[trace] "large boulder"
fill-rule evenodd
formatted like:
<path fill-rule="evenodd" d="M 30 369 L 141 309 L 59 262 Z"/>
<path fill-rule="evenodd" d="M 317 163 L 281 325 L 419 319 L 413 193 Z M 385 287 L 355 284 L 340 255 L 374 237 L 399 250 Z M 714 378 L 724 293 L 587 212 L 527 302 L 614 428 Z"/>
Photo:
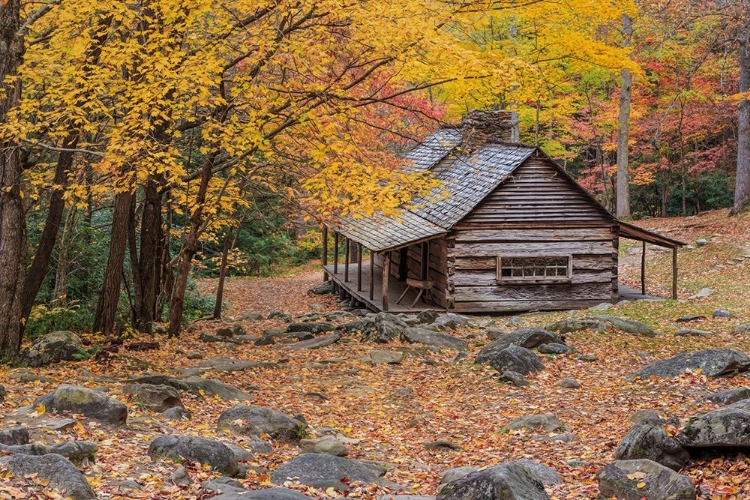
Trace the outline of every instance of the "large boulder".
<path fill-rule="evenodd" d="M 238 434 L 260 437 L 266 435 L 276 439 L 289 440 L 296 440 L 303 436 L 306 425 L 302 422 L 271 408 L 253 405 L 237 405 L 221 413 L 218 420 L 218 430 L 228 429 Z"/>
<path fill-rule="evenodd" d="M 23 445 L 29 443 L 30 438 L 28 429 L 25 427 L 13 427 L 15 428 L 4 429 L 0 430 L 0 444 L 5 445 Z"/>
<path fill-rule="evenodd" d="M 647 337 L 654 337 L 658 334 L 647 325 L 638 321 L 630 319 L 603 315 L 601 316 L 591 316 L 588 318 L 595 320 L 609 322 L 613 328 L 624 332 Z"/>
<path fill-rule="evenodd" d="M 671 469 L 650 460 L 623 460 L 607 465 L 597 473 L 600 496 L 607 498 L 616 498 L 620 500 L 640 500 L 644 498 L 657 500 L 696 500 L 696 495 L 694 487 L 689 477 L 679 474 Z"/>
<path fill-rule="evenodd" d="M 184 408 L 179 392 L 174 387 L 167 385 L 143 384 L 132 384 L 124 387 L 124 392 L 131 395 L 132 401 L 143 407 L 156 412 L 162 412 L 173 407 L 179 407 Z"/>
<path fill-rule="evenodd" d="M 648 459 L 674 470 L 678 471 L 689 462 L 690 455 L 680 444 L 677 440 L 667 434 L 661 426 L 649 420 L 637 424 L 630 430 L 619 444 L 615 452 L 615 459 L 620 460 Z"/>
<path fill-rule="evenodd" d="M 567 427 L 553 414 L 533 414 L 535 415 L 530 415 L 519 417 L 511 421 L 505 428 L 509 430 L 518 430 L 522 429 L 533 430 L 541 430 L 548 433 L 567 430 Z"/>
<path fill-rule="evenodd" d="M 325 435 L 316 439 L 302 439 L 300 442 L 300 449 L 301 453 L 323 453 L 338 456 L 344 456 L 348 455 L 348 451 L 343 442 L 331 435 Z"/>
<path fill-rule="evenodd" d="M 549 498 L 540 479 L 527 467 L 516 463 L 508 463 L 491 467 L 471 473 L 464 477 L 444 485 L 437 496 L 437 500 L 548 500 Z"/>
<path fill-rule="evenodd" d="M 28 366 L 37 367 L 44 366 L 62 361 L 71 361 L 85 354 L 86 352 L 80 338 L 72 332 L 68 331 L 56 331 L 39 337 L 37 337 L 29 348 L 24 349 L 20 354 L 20 359 L 21 363 Z"/>
<path fill-rule="evenodd" d="M 302 322 L 298 323 L 292 323 L 287 326 L 287 332 L 309 332 L 315 334 L 326 332 L 334 330 L 334 325 L 330 322 Z"/>
<path fill-rule="evenodd" d="M 476 359 L 476 363 L 484 363 L 488 361 L 497 353 L 513 345 L 531 349 L 543 344 L 555 343 L 560 344 L 565 344 L 564 339 L 556 333 L 545 329 L 533 327 L 519 329 L 501 336 L 487 345 L 481 350 Z"/>
<path fill-rule="evenodd" d="M 283 464 L 271 473 L 271 480 L 276 484 L 282 484 L 286 481 L 291 480 L 298 481 L 302 484 L 323 489 L 331 487 L 336 490 L 349 491 L 348 483 L 357 481 L 367 484 L 377 484 L 383 486 L 398 486 L 383 479 L 375 468 L 368 464 L 358 461 L 327 454 L 308 453 L 300 455 L 288 462 Z"/>
<path fill-rule="evenodd" d="M 699 416 L 691 418 L 676 437 L 685 448 L 728 448 L 750 447 L 750 399 L 745 399 L 730 405 L 711 411 Z"/>
<path fill-rule="evenodd" d="M 280 488 L 269 488 L 257 490 L 250 490 L 239 488 L 233 488 L 228 491 L 224 491 L 217 496 L 212 497 L 212 500 L 310 500 L 310 497 L 291 489 L 278 487 Z"/>
<path fill-rule="evenodd" d="M 300 341 L 293 344 L 284 344 L 284 347 L 290 350 L 315 349 L 327 346 L 337 342 L 341 338 L 341 334 L 337 333 L 329 335 Z"/>
<path fill-rule="evenodd" d="M 39 479 L 48 482 L 47 486 L 62 492 L 64 496 L 76 500 L 92 500 L 97 498 L 83 474 L 69 461 L 61 455 L 51 454 L 40 456 L 20 454 L 10 456 L 6 463 L 8 471 L 15 477 L 21 479 L 26 476 L 36 474 Z"/>
<path fill-rule="evenodd" d="M 183 459 L 209 465 L 223 474 L 230 476 L 236 475 L 238 471 L 237 459 L 233 451 L 223 443 L 217 441 L 194 436 L 164 435 L 155 438 L 151 443 L 148 450 L 148 455 L 154 460 L 169 458 L 177 460 Z"/>
<path fill-rule="evenodd" d="M 125 404 L 108 397 L 102 392 L 74 385 L 62 384 L 53 392 L 42 396 L 34 401 L 32 407 L 37 408 L 40 404 L 48 411 L 68 411 L 72 413 L 82 414 L 91 419 L 104 423 L 118 425 L 125 424 L 127 417 L 127 408 Z"/>
<path fill-rule="evenodd" d="M 197 376 L 190 376 L 183 378 L 178 378 L 162 375 L 151 375 L 127 380 L 127 382 L 138 384 L 168 385 L 176 389 L 189 392 L 196 395 L 207 397 L 212 397 L 217 396 L 223 399 L 228 400 L 252 401 L 254 397 L 230 385 L 214 379 L 208 379 Z"/>
<path fill-rule="evenodd" d="M 746 399 L 750 399 L 750 388 L 745 387 L 736 388 L 714 393 L 704 397 L 700 401 L 709 401 L 713 403 L 725 405 L 734 403 Z"/>
<path fill-rule="evenodd" d="M 710 349 L 691 353 L 681 353 L 667 359 L 648 364 L 636 372 L 631 378 L 647 378 L 653 376 L 662 378 L 677 377 L 681 375 L 688 369 L 694 372 L 700 369 L 702 374 L 712 377 L 717 377 L 747 371 L 750 367 L 750 357 L 741 352 L 730 349 Z"/>
<path fill-rule="evenodd" d="M 542 371 L 544 366 L 539 357 L 529 349 L 515 345 L 512 345 L 498 352 L 492 353 L 488 359 L 491 366 L 501 374 L 510 371 L 519 373 L 523 375 L 527 375 L 532 372 Z"/>
<path fill-rule="evenodd" d="M 41 456 L 42 455 L 55 454 L 60 455 L 75 462 L 79 462 L 86 458 L 93 458 L 99 448 L 95 443 L 87 441 L 70 441 L 65 443 L 56 445 L 35 444 L 27 444 L 8 446 L 0 445 L 0 451 L 10 454 L 20 454 Z"/>
<path fill-rule="evenodd" d="M 453 349 L 463 351 L 467 349 L 468 345 L 467 341 L 452 336 L 445 333 L 427 329 L 414 327 L 405 329 L 402 334 L 403 339 L 410 343 L 417 343 L 435 347 Z"/>
<path fill-rule="evenodd" d="M 547 326 L 546 329 L 562 334 L 586 330 L 590 330 L 602 333 L 612 328 L 612 324 L 608 321 L 587 317 L 581 318 L 568 318 L 554 323 Z"/>

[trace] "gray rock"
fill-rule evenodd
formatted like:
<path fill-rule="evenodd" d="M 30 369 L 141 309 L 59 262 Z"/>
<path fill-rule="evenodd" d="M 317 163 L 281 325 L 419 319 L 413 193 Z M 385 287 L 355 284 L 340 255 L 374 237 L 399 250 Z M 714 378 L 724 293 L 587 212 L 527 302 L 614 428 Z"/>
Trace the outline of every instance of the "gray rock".
<path fill-rule="evenodd" d="M 696 247 L 702 247 L 706 245 L 707 244 L 707 240 L 703 238 L 700 238 L 696 240 Z"/>
<path fill-rule="evenodd" d="M 180 374 L 184 377 L 199 376 L 208 372 L 225 372 L 244 371 L 250 369 L 257 369 L 278 368 L 279 364 L 268 362 L 259 362 L 226 358 L 212 358 L 201 361 L 197 365 L 182 370 Z"/>
<path fill-rule="evenodd" d="M 254 397 L 232 386 L 213 379 L 207 379 L 197 376 L 193 376 L 182 379 L 178 379 L 177 383 L 181 383 L 185 388 L 189 392 L 207 397 L 212 397 L 217 396 L 223 399 L 231 401 L 252 401 Z"/>
<path fill-rule="evenodd" d="M 658 334 L 647 325 L 641 322 L 635 320 L 610 316 L 605 316 L 590 316 L 592 319 L 609 322 L 615 329 L 628 333 L 648 337 L 654 337 Z"/>
<path fill-rule="evenodd" d="M 234 453 L 225 445 L 221 442 L 194 436 L 163 435 L 155 438 L 151 443 L 148 450 L 148 455 L 154 460 L 169 458 L 177 460 L 183 459 L 209 465 L 223 474 L 233 477 L 238 471 L 237 460 Z"/>
<path fill-rule="evenodd" d="M 690 419 L 678 435 L 677 439 L 685 448 L 705 448 L 750 447 L 750 403 L 750 399 L 744 399 L 732 404 L 706 413 Z"/>
<path fill-rule="evenodd" d="M 665 422 L 661 415 L 658 411 L 650 409 L 639 409 L 634 412 L 630 416 L 628 420 L 633 423 L 648 422 L 658 423 L 660 424 Z"/>
<path fill-rule="evenodd" d="M 326 435 L 316 439 L 302 439 L 300 442 L 300 453 L 323 453 L 343 457 L 348 455 L 348 451 L 345 445 L 337 438 L 331 435 Z"/>
<path fill-rule="evenodd" d="M 506 331 L 498 328 L 492 327 L 486 329 L 485 334 L 488 339 L 492 341 L 497 339 L 503 336 L 508 335 L 509 332 Z"/>
<path fill-rule="evenodd" d="M 132 396 L 132 401 L 152 411 L 161 412 L 173 407 L 184 407 L 179 393 L 174 387 L 167 385 L 141 384 L 133 384 L 124 387 L 123 392 Z"/>
<path fill-rule="evenodd" d="M 232 452 L 238 462 L 243 461 L 248 462 L 246 461 L 251 461 L 255 458 L 252 452 L 240 446 L 236 445 L 232 443 L 224 443 Z"/>
<path fill-rule="evenodd" d="M 376 365 L 379 364 L 399 364 L 403 361 L 404 357 L 404 353 L 399 351 L 374 350 L 369 353 L 367 357 L 369 362 Z"/>
<path fill-rule="evenodd" d="M 695 488 L 689 478 L 657 463 L 649 460 L 626 460 L 616 462 L 605 467 L 597 473 L 600 495 L 607 498 L 615 497 L 624 500 L 640 500 L 644 498 L 659 500 L 696 500 Z"/>
<path fill-rule="evenodd" d="M 458 445 L 450 441 L 446 440 L 439 440 L 435 441 L 429 441 L 423 444 L 426 450 L 447 450 L 460 451 L 462 448 Z"/>
<path fill-rule="evenodd" d="M 463 466 L 465 467 L 460 467 L 448 469 L 443 472 L 440 479 L 440 484 L 445 484 L 461 479 L 478 470 L 478 467 L 468 466 Z"/>
<path fill-rule="evenodd" d="M 33 367 L 37 367 L 44 366 L 62 361 L 71 361 L 86 353 L 80 338 L 72 332 L 68 331 L 57 331 L 41 336 L 34 340 L 33 344 L 28 348 L 23 350 L 19 356 L 20 362 L 25 365 Z"/>
<path fill-rule="evenodd" d="M 531 349 L 547 343 L 564 343 L 563 338 L 556 333 L 544 329 L 530 327 L 532 328 L 522 328 L 498 338 L 487 345 L 481 350 L 476 359 L 476 363 L 484 363 L 490 360 L 494 354 L 499 352 L 513 345 Z"/>
<path fill-rule="evenodd" d="M 93 458 L 99 448 L 95 443 L 86 441 L 71 441 L 65 443 L 56 445 L 34 444 L 27 444 L 8 446 L 0 444 L 0 451 L 11 454 L 21 454 L 38 456 L 52 454 L 60 455 L 75 462 L 79 462 L 86 458 Z"/>
<path fill-rule="evenodd" d="M 249 312 L 241 317 L 241 320 L 250 321 L 257 321 L 265 319 L 263 318 L 265 317 L 261 314 L 256 312 Z M 273 319 L 270 316 L 269 317 L 269 319 Z"/>
<path fill-rule="evenodd" d="M 459 315 L 452 313 L 449 313 L 440 315 L 429 325 L 433 328 L 437 330 L 452 330 L 456 328 L 460 325 L 468 325 L 469 321 L 467 317 Z"/>
<path fill-rule="evenodd" d="M 189 420 L 192 418 L 192 414 L 188 411 L 182 407 L 172 407 L 162 412 L 161 415 L 165 418 L 171 420 Z"/>
<path fill-rule="evenodd" d="M 302 484 L 324 489 L 330 487 L 342 491 L 348 491 L 349 487 L 347 483 L 357 481 L 367 484 L 377 484 L 381 486 L 398 486 L 381 478 L 379 474 L 375 472 L 371 466 L 362 462 L 326 454 L 319 454 L 309 453 L 300 455 L 288 462 L 283 464 L 271 473 L 271 480 L 276 484 L 282 484 L 288 480 L 296 480 Z M 347 478 L 346 484 L 340 480 Z"/>
<path fill-rule="evenodd" d="M 436 310 L 430 309 L 420 311 L 417 317 L 418 322 L 422 324 L 431 324 L 440 316 L 441 312 Z"/>
<path fill-rule="evenodd" d="M 714 335 L 714 332 L 710 331 L 701 330 L 695 329 L 681 329 L 675 332 L 675 336 L 709 336 Z"/>
<path fill-rule="evenodd" d="M 582 354 L 584 355 L 580 355 L 577 359 L 581 361 L 588 362 L 595 362 L 600 360 L 597 356 L 588 354 Z"/>
<path fill-rule="evenodd" d="M 121 491 L 126 490 L 142 490 L 142 486 L 140 484 L 133 480 L 125 480 L 118 483 L 117 482 L 117 486 Z"/>
<path fill-rule="evenodd" d="M 181 485 L 192 485 L 193 481 L 189 474 L 189 473 L 185 467 L 180 467 L 171 474 L 170 479 L 174 484 Z"/>
<path fill-rule="evenodd" d="M 342 336 L 338 333 L 310 339 L 297 342 L 298 343 L 284 345 L 284 347 L 290 350 L 315 349 L 327 346 L 337 342 Z"/>
<path fill-rule="evenodd" d="M 647 378 L 653 375 L 661 378 L 678 377 L 688 369 L 693 370 L 701 369 L 704 376 L 717 377 L 747 371 L 750 367 L 750 357 L 741 352 L 729 349 L 710 349 L 691 353 L 681 353 L 671 358 L 654 362 L 645 366 L 636 372 L 631 378 Z"/>
<path fill-rule="evenodd" d="M 692 300 L 704 298 L 709 296 L 713 294 L 714 290 L 706 288 L 704 288 L 700 290 L 700 291 L 693 295 L 688 298 Z"/>
<path fill-rule="evenodd" d="M 468 344 L 465 340 L 456 338 L 450 335 L 440 332 L 417 327 L 413 328 L 405 328 L 401 336 L 409 343 L 417 343 L 442 348 L 447 348 L 462 351 L 468 349 Z"/>
<path fill-rule="evenodd" d="M 712 313 L 712 317 L 715 318 L 730 318 L 734 317 L 732 313 L 726 310 L 722 309 L 717 309 Z"/>
<path fill-rule="evenodd" d="M 741 387 L 715 393 L 702 398 L 701 401 L 708 401 L 713 403 L 726 405 L 750 398 L 750 388 L 746 387 Z"/>
<path fill-rule="evenodd" d="M 212 498 L 212 500 L 310 500 L 310 498 L 299 492 L 287 488 L 277 487 L 257 490 L 235 489 L 221 494 Z"/>
<path fill-rule="evenodd" d="M 590 317 L 584 317 L 582 318 L 568 318 L 549 325 L 545 328 L 549 330 L 563 334 L 572 332 L 576 332 L 586 330 L 590 330 L 598 332 L 605 332 L 612 328 L 612 324 L 608 321 L 601 320 Z"/>
<path fill-rule="evenodd" d="M 292 323 L 287 326 L 287 332 L 310 332 L 316 334 L 332 331 L 334 330 L 334 324 L 330 322 L 314 322 L 310 322 Z"/>
<path fill-rule="evenodd" d="M 513 371 L 525 375 L 534 372 L 542 371 L 544 366 L 539 357 L 534 353 L 528 349 L 516 345 L 512 345 L 498 352 L 493 352 L 489 358 L 490 366 L 501 373 L 508 371 Z"/>
<path fill-rule="evenodd" d="M 27 369 L 23 368 L 19 368 L 10 371 L 9 376 L 10 379 L 15 381 L 22 382 L 34 382 L 38 381 L 47 383 L 48 382 L 54 382 L 51 378 L 45 376 L 39 375 Z"/>
<path fill-rule="evenodd" d="M 311 293 L 317 295 L 322 295 L 329 294 L 333 292 L 333 281 L 325 281 L 317 285 L 308 290 L 310 294 Z"/>
<path fill-rule="evenodd" d="M 549 498 L 540 479 L 527 468 L 516 463 L 509 463 L 495 466 L 471 473 L 463 478 L 454 481 L 444 485 L 437 496 L 437 500 L 549 500 Z"/>
<path fill-rule="evenodd" d="M 698 320 L 706 319 L 706 316 L 702 315 L 684 315 L 679 317 L 674 321 L 679 322 L 690 322 Z"/>
<path fill-rule="evenodd" d="M 536 415 L 531 415 L 519 417 L 511 421 L 505 428 L 509 430 L 527 429 L 535 431 L 540 429 L 549 433 L 568 430 L 554 414 L 534 414 Z"/>
<path fill-rule="evenodd" d="M 536 476 L 541 481 L 544 486 L 550 486 L 563 483 L 563 477 L 553 468 L 532 460 L 526 459 L 520 459 L 514 463 L 526 468 Z"/>
<path fill-rule="evenodd" d="M 500 376 L 500 380 L 506 381 L 512 384 L 517 387 L 521 387 L 530 385 L 530 382 L 520 373 L 513 371 L 504 371 Z"/>
<path fill-rule="evenodd" d="M 267 315 L 267 319 L 279 319 L 285 321 L 291 321 L 293 317 L 289 314 L 279 310 L 276 310 L 271 312 Z"/>
<path fill-rule="evenodd" d="M 564 432 L 564 433 L 552 435 L 551 436 L 545 435 L 537 435 L 532 438 L 537 441 L 552 442 L 559 442 L 570 443 L 580 441 L 580 438 L 576 435 L 569 432 Z"/>
<path fill-rule="evenodd" d="M 251 438 L 247 445 L 250 450 L 255 453 L 263 454 L 267 454 L 272 452 L 272 447 L 271 443 L 256 436 L 251 436 Z"/>
<path fill-rule="evenodd" d="M 27 428 L 23 427 L 17 427 L 13 428 L 0 430 L 0 444 L 5 445 L 23 445 L 29 443 L 29 432 Z"/>
<path fill-rule="evenodd" d="M 561 381 L 556 384 L 557 385 L 564 388 L 571 389 L 576 389 L 581 387 L 581 385 L 578 381 L 573 378 L 569 377 L 562 379 Z"/>
<path fill-rule="evenodd" d="M 746 333 L 750 333 L 750 323 L 744 323 L 737 325 L 732 331 L 732 333 L 739 334 Z"/>
<path fill-rule="evenodd" d="M 615 452 L 615 459 L 621 460 L 647 459 L 658 463 L 673 470 L 678 471 L 687 464 L 690 458 L 689 453 L 681 446 L 679 442 L 667 434 L 661 426 L 650 421 L 646 421 L 637 424 L 630 429 L 618 446 Z"/>
<path fill-rule="evenodd" d="M 237 405 L 225 411 L 218 417 L 218 430 L 228 429 L 238 434 L 253 436 L 261 436 L 265 434 L 275 439 L 292 440 L 299 439 L 305 431 L 306 425 L 302 422 L 273 409 L 266 407 L 251 405 Z"/>
<path fill-rule="evenodd" d="M 127 407 L 121 402 L 108 398 L 104 393 L 83 387 L 62 384 L 53 392 L 37 398 L 31 406 L 35 408 L 42 404 L 47 411 L 69 411 L 73 413 L 82 414 L 89 418 L 104 423 L 118 425 L 125 424 L 127 417 Z"/>
<path fill-rule="evenodd" d="M 48 486 L 56 489 L 74 500 L 94 500 L 96 496 L 82 473 L 69 461 L 61 455 L 51 454 L 41 456 L 17 454 L 10 457 L 7 462 L 8 471 L 15 477 L 22 478 L 27 475 L 38 474 L 38 478 L 49 482 Z"/>
<path fill-rule="evenodd" d="M 435 496 L 413 495 L 395 495 L 387 494 L 389 495 L 384 495 L 378 498 L 378 500 L 435 500 Z"/>
<path fill-rule="evenodd" d="M 571 351 L 571 348 L 564 344 L 554 343 L 540 344 L 537 349 L 539 353 L 546 354 L 565 354 Z"/>

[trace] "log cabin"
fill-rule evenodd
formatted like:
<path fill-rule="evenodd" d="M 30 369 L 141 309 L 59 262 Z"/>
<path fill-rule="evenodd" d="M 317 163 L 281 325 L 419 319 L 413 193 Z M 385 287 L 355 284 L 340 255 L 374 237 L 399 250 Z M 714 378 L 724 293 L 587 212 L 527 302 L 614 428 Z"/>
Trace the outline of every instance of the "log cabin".
<path fill-rule="evenodd" d="M 439 129 L 414 148 L 404 159 L 404 168 L 428 170 L 439 179 L 450 195 L 415 200 L 396 217 L 385 217 L 381 212 L 365 218 L 343 217 L 323 227 L 324 279 L 331 279 L 341 296 L 376 311 L 412 311 L 431 307 L 459 313 L 502 313 L 536 310 L 576 309 L 619 300 L 621 291 L 618 281 L 618 252 L 620 237 L 642 242 L 641 292 L 645 296 L 645 257 L 646 243 L 672 249 L 672 296 L 676 299 L 677 251 L 684 243 L 616 219 L 540 148 L 519 144 L 516 113 L 500 111 L 471 111 L 457 127 Z M 362 262 L 367 253 L 370 262 Z"/>

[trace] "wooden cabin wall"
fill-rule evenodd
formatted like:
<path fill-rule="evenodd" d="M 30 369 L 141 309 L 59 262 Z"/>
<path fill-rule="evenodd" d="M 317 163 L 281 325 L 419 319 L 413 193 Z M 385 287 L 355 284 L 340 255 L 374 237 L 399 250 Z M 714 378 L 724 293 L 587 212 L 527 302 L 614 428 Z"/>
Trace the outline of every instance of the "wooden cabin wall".
<path fill-rule="evenodd" d="M 447 289 L 450 309 L 460 312 L 493 312 L 582 308 L 615 299 L 617 287 L 617 228 L 612 218 L 562 175 L 550 161 L 544 158 L 531 157 L 519 166 L 510 178 L 487 197 L 451 231 L 447 238 Z M 566 283 L 545 283 L 541 280 L 533 284 L 497 282 L 497 257 L 503 255 L 534 257 L 569 255 L 572 259 L 572 276 Z"/>
<path fill-rule="evenodd" d="M 439 239 L 430 240 L 429 245 L 429 258 L 428 279 L 435 283 L 431 292 L 435 305 L 445 308 L 447 307 L 447 300 L 446 293 L 447 289 L 446 258 L 446 245 L 444 237 Z M 422 244 L 420 243 L 407 247 L 407 274 L 408 278 L 421 280 Z M 391 266 L 390 271 L 391 279 L 396 280 L 398 279 L 399 268 L 401 260 L 401 255 L 399 250 L 394 250 L 391 254 Z M 375 262 L 382 267 L 382 258 Z"/>

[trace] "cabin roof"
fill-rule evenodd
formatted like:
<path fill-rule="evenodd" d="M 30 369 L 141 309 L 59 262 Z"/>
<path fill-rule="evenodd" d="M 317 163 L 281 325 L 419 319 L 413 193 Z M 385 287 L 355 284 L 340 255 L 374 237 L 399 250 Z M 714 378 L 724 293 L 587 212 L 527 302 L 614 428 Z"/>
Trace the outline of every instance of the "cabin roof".
<path fill-rule="evenodd" d="M 466 216 L 521 165 L 528 158 L 535 153 L 546 158 L 579 189 L 614 223 L 620 225 L 620 236 L 672 248 L 683 246 L 681 242 L 620 221 L 610 214 L 550 158 L 536 147 L 498 142 L 491 139 L 476 147 L 462 147 L 462 130 L 455 128 L 442 128 L 426 138 L 405 156 L 404 170 L 430 170 L 434 176 L 442 182 L 442 188 L 433 190 L 433 197 L 413 199 L 396 217 L 387 217 L 380 212 L 368 217 L 349 216 L 338 219 L 335 229 L 343 235 L 376 252 L 398 248 L 434 238 L 446 233 Z M 449 196 L 441 196 L 443 189 L 448 192 Z"/>

